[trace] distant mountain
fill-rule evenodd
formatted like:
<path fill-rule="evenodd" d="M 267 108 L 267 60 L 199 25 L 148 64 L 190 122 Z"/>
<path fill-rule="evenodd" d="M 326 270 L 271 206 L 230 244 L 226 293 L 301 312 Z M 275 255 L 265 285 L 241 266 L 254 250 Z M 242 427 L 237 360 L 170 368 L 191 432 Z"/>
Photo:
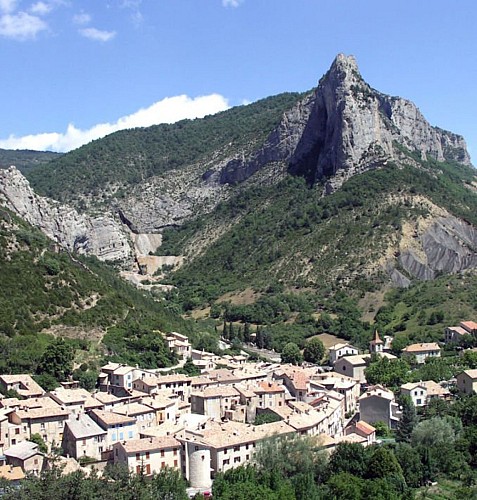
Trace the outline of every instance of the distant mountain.
<path fill-rule="evenodd" d="M 169 279 L 190 306 L 213 302 L 221 294 L 251 287 L 263 289 L 276 282 L 290 289 L 311 290 L 324 295 L 343 289 L 356 296 L 391 285 L 408 286 L 415 280 L 430 280 L 446 273 L 456 273 L 477 268 L 477 179 L 462 137 L 430 125 L 411 101 L 389 96 L 372 89 L 363 79 L 353 57 L 339 54 L 316 88 L 305 94 L 283 94 L 198 120 L 118 132 L 65 155 L 27 174 L 34 190 L 95 216 L 114 216 L 129 232 L 131 241 L 148 240 L 147 254 L 186 256 L 184 265 L 169 272 Z M 161 233 L 162 245 L 155 251 L 160 241 L 152 237 Z"/>
<path fill-rule="evenodd" d="M 8 168 L 13 165 L 17 167 L 22 173 L 26 174 L 40 165 L 47 163 L 52 160 L 61 156 L 61 153 L 26 150 L 10 150 L 0 149 L 0 169 Z"/>

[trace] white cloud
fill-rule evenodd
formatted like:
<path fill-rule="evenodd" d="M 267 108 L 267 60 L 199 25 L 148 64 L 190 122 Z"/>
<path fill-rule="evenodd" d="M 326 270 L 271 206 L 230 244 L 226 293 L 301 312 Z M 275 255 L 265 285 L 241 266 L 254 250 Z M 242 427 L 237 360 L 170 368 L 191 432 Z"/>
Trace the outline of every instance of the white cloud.
<path fill-rule="evenodd" d="M 40 18 L 24 12 L 19 12 L 15 14 L 5 14 L 0 17 L 0 36 L 18 40 L 22 40 L 33 39 L 39 32 L 47 29 L 48 27 L 46 23 Z"/>
<path fill-rule="evenodd" d="M 73 21 L 75 24 L 82 25 L 88 24 L 91 20 L 92 19 L 90 15 L 86 13 L 82 12 L 83 13 L 78 14 L 73 17 Z"/>
<path fill-rule="evenodd" d="M 96 28 L 86 28 L 79 30 L 79 33 L 86 38 L 96 41 L 105 42 L 112 40 L 116 36 L 116 32 L 110 31 L 100 30 Z"/>
<path fill-rule="evenodd" d="M 30 8 L 30 12 L 34 13 L 32 14 L 44 15 L 48 14 L 53 9 L 53 5 L 42 1 L 39 1 L 31 6 Z"/>
<path fill-rule="evenodd" d="M 0 0 L 0 12 L 6 14 L 10 13 L 16 10 L 17 0 Z"/>
<path fill-rule="evenodd" d="M 134 113 L 120 118 L 114 123 L 104 123 L 98 124 L 87 130 L 78 129 L 73 124 L 69 124 L 65 133 L 44 133 L 19 137 L 12 135 L 7 139 L 0 140 L 0 148 L 7 149 L 21 149 L 46 150 L 62 152 L 66 152 L 79 147 L 91 141 L 105 136 L 119 130 L 140 127 L 144 127 L 162 123 L 172 123 L 184 119 L 199 118 L 225 110 L 229 107 L 227 99 L 217 93 L 193 98 L 183 95 L 172 97 L 168 97 Z"/>
<path fill-rule="evenodd" d="M 236 8 L 240 6 L 243 2 L 245 0 L 222 0 L 222 5 L 225 7 L 229 7 Z"/>

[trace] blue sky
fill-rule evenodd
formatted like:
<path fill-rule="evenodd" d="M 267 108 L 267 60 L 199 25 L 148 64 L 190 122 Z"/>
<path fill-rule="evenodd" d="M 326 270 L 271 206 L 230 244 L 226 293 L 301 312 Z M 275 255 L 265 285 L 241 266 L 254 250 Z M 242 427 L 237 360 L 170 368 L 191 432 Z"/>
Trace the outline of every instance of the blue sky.
<path fill-rule="evenodd" d="M 477 156 L 477 94 L 477 0 L 465 0 L 268 0 L 0 0 L 0 48 L 1 80 L 0 147 L 67 150 L 114 130 L 204 115 L 285 91 L 303 91 L 313 88 L 339 52 L 355 55 L 364 78 L 377 90 L 413 100 L 432 124 L 464 135 L 474 160 Z"/>

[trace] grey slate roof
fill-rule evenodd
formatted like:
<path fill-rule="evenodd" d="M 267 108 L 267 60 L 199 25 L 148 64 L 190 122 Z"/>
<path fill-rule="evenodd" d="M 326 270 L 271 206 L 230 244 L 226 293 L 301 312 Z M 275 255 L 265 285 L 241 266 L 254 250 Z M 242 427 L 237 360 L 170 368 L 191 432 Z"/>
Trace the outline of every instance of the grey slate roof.
<path fill-rule="evenodd" d="M 104 435 L 107 433 L 102 428 L 87 415 L 82 414 L 71 417 L 71 419 L 66 422 L 66 424 L 72 435 L 77 439 L 83 439 L 94 436 L 100 435 Z"/>

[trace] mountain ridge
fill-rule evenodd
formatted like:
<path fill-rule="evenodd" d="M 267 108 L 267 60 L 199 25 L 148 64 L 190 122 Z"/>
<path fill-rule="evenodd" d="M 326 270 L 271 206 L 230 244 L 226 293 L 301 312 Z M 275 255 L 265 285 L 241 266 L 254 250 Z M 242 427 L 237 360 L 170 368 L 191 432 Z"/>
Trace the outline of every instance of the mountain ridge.
<path fill-rule="evenodd" d="M 463 137 L 430 125 L 411 101 L 383 94 L 371 88 L 362 78 L 354 57 L 339 54 L 314 90 L 305 94 L 283 94 L 199 120 L 181 122 L 172 126 L 118 132 L 36 169 L 28 176 L 33 185 L 62 198 L 82 212 L 111 217 L 125 236 L 131 254 L 137 253 L 132 240 L 149 240 L 148 253 L 156 252 L 161 233 L 166 236 L 162 254 L 173 249 L 174 234 L 185 236 L 183 244 L 175 247 L 186 255 L 185 269 L 195 277 L 193 265 L 221 244 L 219 267 L 209 261 L 210 268 L 223 278 L 236 252 L 226 238 L 240 239 L 250 229 L 242 226 L 246 223 L 257 229 L 253 241 L 261 242 L 268 238 L 267 247 L 256 243 L 252 253 L 259 263 L 268 259 L 275 267 L 269 279 L 284 279 L 296 259 L 293 282 L 300 275 L 312 276 L 311 285 L 319 280 L 321 258 L 330 266 L 329 278 L 346 285 L 345 275 L 366 279 L 380 273 L 397 285 L 406 286 L 415 278 L 430 279 L 440 272 L 456 272 L 475 267 L 477 249 L 473 225 L 477 183 Z M 253 218 L 254 209 L 275 224 L 271 233 Z M 356 224 L 355 249 L 348 247 L 343 227 L 350 229 Z M 307 180 L 308 190 L 285 183 L 293 176 Z M 281 233 L 289 235 L 291 227 L 297 233 L 286 249 Z M 343 241 L 341 254 L 329 245 L 333 238 Z M 274 191 L 283 193 L 295 219 L 287 211 L 287 205 L 279 201 Z M 196 228 L 196 234 L 178 229 L 185 224 Z M 55 174 L 69 182 L 62 186 L 56 184 Z M 82 175 L 89 176 L 82 185 L 72 187 Z M 404 225 L 416 237 L 408 238 L 402 229 Z M 354 267 L 344 262 L 351 251 Z M 90 193 L 89 187 L 95 178 L 100 181 Z M 388 183 L 393 192 L 384 190 L 380 183 Z M 383 242 L 376 241 L 379 226 Z M 26 189 L 17 197 L 31 196 Z M 252 263 L 251 269 L 260 270 L 260 265 Z M 273 210 L 281 210 L 282 221 Z M 251 255 L 242 255 L 245 262 Z"/>

